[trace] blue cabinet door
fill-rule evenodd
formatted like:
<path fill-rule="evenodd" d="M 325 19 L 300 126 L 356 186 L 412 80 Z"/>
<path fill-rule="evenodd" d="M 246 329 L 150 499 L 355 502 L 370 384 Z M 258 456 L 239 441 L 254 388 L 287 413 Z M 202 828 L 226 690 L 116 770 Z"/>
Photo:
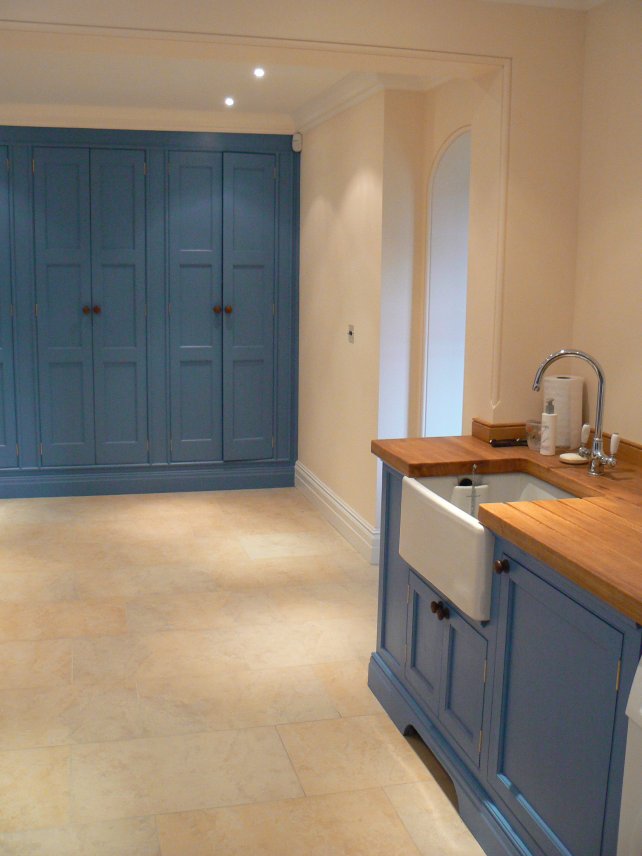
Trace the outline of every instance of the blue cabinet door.
<path fill-rule="evenodd" d="M 443 623 L 431 609 L 431 604 L 440 602 L 440 596 L 424 581 L 410 571 L 409 582 L 407 640 L 407 656 L 404 676 L 417 697 L 435 716 L 439 715 L 442 674 L 442 658 L 444 638 Z"/>
<path fill-rule="evenodd" d="M 34 148 L 34 225 L 36 296 L 38 308 L 38 358 L 41 446 L 41 461 L 44 466 L 58 466 L 91 464 L 95 462 L 93 387 L 90 241 L 89 153 L 87 149 L 44 148 Z"/>
<path fill-rule="evenodd" d="M 276 203 L 275 157 L 271 155 L 225 153 L 224 158 L 223 265 L 224 325 L 223 379 L 224 389 L 224 460 L 253 460 L 273 457 L 274 411 L 274 334 Z"/>
<path fill-rule="evenodd" d="M 95 410 L 96 462 L 100 464 L 147 462 L 147 433 L 145 281 L 145 202 L 144 151 L 97 150 L 91 151 L 91 232 L 93 353 Z"/>
<path fill-rule="evenodd" d="M 408 594 L 409 588 L 409 567 L 399 555 L 399 542 L 402 476 L 397 472 L 384 465 L 383 470 L 381 524 L 381 540 L 379 590 L 379 604 L 377 638 L 377 652 L 390 670 L 399 678 L 403 680 L 405 660 Z"/>
<path fill-rule="evenodd" d="M 223 320 L 222 303 L 221 267 L 222 263 L 222 155 L 214 153 L 170 152 L 169 179 L 170 381 L 170 453 L 172 461 L 213 461 L 222 459 L 222 332 Z"/>
<path fill-rule="evenodd" d="M 13 363 L 13 327 L 11 281 L 9 193 L 8 153 L 6 147 L 0 147 L 0 467 L 13 467 L 17 466 L 16 433 L 15 391 Z"/>
<path fill-rule="evenodd" d="M 443 621 L 444 633 L 439 719 L 473 763 L 479 766 L 482 741 L 482 729 L 487 662 L 487 640 L 451 607 L 449 619 Z"/>
<path fill-rule="evenodd" d="M 585 856 L 603 856 L 602 841 L 617 699 L 617 688 L 623 639 L 622 633 L 512 559 L 509 573 L 502 577 L 500 595 L 500 621 L 493 705 L 488 781 L 513 814 L 523 823 L 546 854 Z"/>

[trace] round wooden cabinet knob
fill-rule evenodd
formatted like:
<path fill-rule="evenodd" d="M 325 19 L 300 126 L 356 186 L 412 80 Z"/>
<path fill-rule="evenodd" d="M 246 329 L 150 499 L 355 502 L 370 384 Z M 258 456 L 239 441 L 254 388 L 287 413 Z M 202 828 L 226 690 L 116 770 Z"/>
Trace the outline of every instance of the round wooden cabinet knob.
<path fill-rule="evenodd" d="M 431 611 L 437 616 L 438 620 L 448 619 L 450 615 L 448 607 L 444 605 L 442 601 L 437 602 L 433 600 L 430 605 Z"/>
<path fill-rule="evenodd" d="M 222 310 L 222 306 L 220 305 L 215 305 L 213 308 L 214 315 L 215 314 L 221 314 Z"/>
<path fill-rule="evenodd" d="M 499 574 L 504 573 L 508 573 L 510 569 L 510 565 L 508 559 L 497 559 L 494 564 L 494 568 L 495 572 Z"/>
<path fill-rule="evenodd" d="M 89 315 L 91 311 L 91 307 L 87 305 L 84 305 L 82 308 L 82 313 L 85 315 Z"/>
<path fill-rule="evenodd" d="M 228 315 L 232 313 L 233 309 L 231 305 L 226 305 L 224 310 L 227 315 L 228 313 Z"/>
<path fill-rule="evenodd" d="M 101 308 L 98 304 L 93 307 L 93 311 L 95 315 L 97 315 L 101 314 Z"/>

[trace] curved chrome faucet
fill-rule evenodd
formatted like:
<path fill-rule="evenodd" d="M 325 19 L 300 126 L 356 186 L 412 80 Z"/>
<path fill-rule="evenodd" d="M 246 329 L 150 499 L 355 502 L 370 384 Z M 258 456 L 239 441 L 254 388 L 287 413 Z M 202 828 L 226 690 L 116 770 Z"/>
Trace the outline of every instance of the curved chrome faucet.
<path fill-rule="evenodd" d="M 580 350 L 570 349 L 562 349 L 551 354 L 541 363 L 536 372 L 532 387 L 534 391 L 539 391 L 542 376 L 547 367 L 559 359 L 566 357 L 577 357 L 589 363 L 597 374 L 598 382 L 594 437 L 591 450 L 584 445 L 587 438 L 583 437 L 583 444 L 578 451 L 581 456 L 590 459 L 589 475 L 598 476 L 603 472 L 605 466 L 615 466 L 616 460 L 615 456 L 620 439 L 616 433 L 611 436 L 610 456 L 604 455 L 602 425 L 605 389 L 605 376 L 600 364 L 588 354 Z"/>

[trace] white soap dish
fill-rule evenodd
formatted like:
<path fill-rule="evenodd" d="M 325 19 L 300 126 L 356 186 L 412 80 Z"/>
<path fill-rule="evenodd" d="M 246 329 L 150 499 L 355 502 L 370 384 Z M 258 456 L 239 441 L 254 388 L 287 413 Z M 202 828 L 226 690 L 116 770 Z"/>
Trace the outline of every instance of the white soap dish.
<path fill-rule="evenodd" d="M 559 458 L 563 463 L 571 465 L 579 465 L 588 463 L 587 459 L 575 452 L 566 452 L 559 455 Z"/>

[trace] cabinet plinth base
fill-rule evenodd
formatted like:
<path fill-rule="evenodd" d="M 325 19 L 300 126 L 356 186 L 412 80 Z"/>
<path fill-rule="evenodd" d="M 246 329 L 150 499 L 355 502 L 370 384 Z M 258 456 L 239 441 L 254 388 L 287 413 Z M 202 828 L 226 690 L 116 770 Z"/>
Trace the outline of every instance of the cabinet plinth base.
<path fill-rule="evenodd" d="M 201 467 L 158 467 L 150 466 L 143 470 L 128 470 L 124 468 L 116 470 L 54 471 L 15 471 L 15 475 L 4 474 L 0 476 L 0 498 L 14 498 L 105 495 L 116 494 L 178 492 L 289 487 L 294 486 L 294 466 L 289 464 L 273 465 Z"/>

